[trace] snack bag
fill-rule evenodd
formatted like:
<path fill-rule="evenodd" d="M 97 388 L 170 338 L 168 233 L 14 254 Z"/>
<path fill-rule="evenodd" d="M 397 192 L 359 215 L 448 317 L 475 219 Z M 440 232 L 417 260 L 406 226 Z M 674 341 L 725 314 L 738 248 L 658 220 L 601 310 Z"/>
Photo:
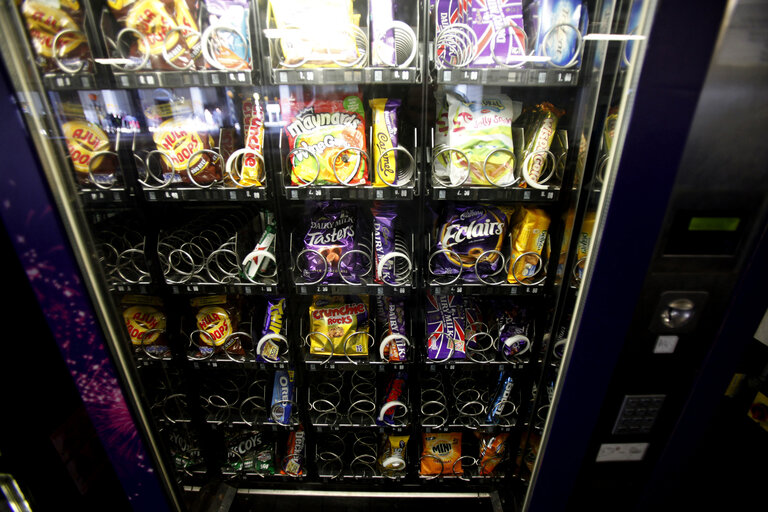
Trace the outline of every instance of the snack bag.
<path fill-rule="evenodd" d="M 205 5 L 208 15 L 210 35 L 209 48 L 203 48 L 207 68 L 227 70 L 247 70 L 251 69 L 248 0 L 205 0 Z"/>
<path fill-rule="evenodd" d="M 168 438 L 169 451 L 172 459 L 177 470 L 187 472 L 205 469 L 205 462 L 200 449 L 196 440 L 192 438 L 189 431 L 174 430 L 169 433 Z"/>
<path fill-rule="evenodd" d="M 460 433 L 422 433 L 422 456 L 420 470 L 420 474 L 425 476 L 434 475 L 443 475 L 443 476 L 464 474 L 460 463 L 456 464 L 461 456 L 461 444 L 462 434 Z"/>
<path fill-rule="evenodd" d="M 263 432 L 243 432 L 231 433 L 226 436 L 226 444 L 228 451 L 228 455 L 225 468 L 230 471 L 252 473 L 263 475 L 275 475 L 275 464 L 274 443 L 268 441 Z"/>
<path fill-rule="evenodd" d="M 84 5 L 76 0 L 24 0 L 21 6 L 21 11 L 35 55 L 35 62 L 43 72 L 51 72 L 64 71 L 69 72 L 92 71 L 92 64 L 90 50 L 83 28 L 84 22 Z M 54 58 L 55 52 L 59 62 L 59 65 Z"/>
<path fill-rule="evenodd" d="M 373 218 L 374 256 L 375 280 L 379 283 L 397 284 L 401 276 L 397 275 L 397 263 L 404 259 L 400 256 L 395 257 L 387 256 L 396 251 L 395 244 L 395 223 L 397 218 L 397 214 L 393 205 L 389 204 L 375 203 L 371 209 Z"/>
<path fill-rule="evenodd" d="M 454 92 L 447 92 L 446 97 L 448 108 L 447 116 L 448 146 L 462 152 L 464 156 L 455 152 L 444 152 L 434 163 L 435 177 L 439 182 L 456 186 L 463 184 L 486 186 L 507 186 L 514 182 L 515 161 L 509 153 L 514 151 L 511 125 L 521 115 L 522 103 L 518 101 L 513 101 L 505 95 L 488 95 L 475 99 L 460 96 Z"/>
<path fill-rule="evenodd" d="M 279 65 L 292 68 L 299 67 L 347 67 L 360 60 L 361 55 L 356 43 L 354 31 L 359 25 L 360 15 L 353 13 L 353 0 L 269 0 L 267 18 L 281 33 L 280 44 L 281 56 Z"/>
<path fill-rule="evenodd" d="M 378 464 L 382 472 L 392 475 L 401 474 L 405 473 L 406 462 L 405 461 L 407 443 L 409 439 L 409 435 L 387 435 L 385 434 L 382 441 L 380 452 L 378 459 Z"/>
<path fill-rule="evenodd" d="M 292 185 L 347 185 L 352 186 L 369 184 L 367 166 L 365 115 L 360 92 L 349 96 L 320 98 L 309 104 L 298 103 L 289 99 L 282 101 L 281 109 L 287 114 L 286 132 L 291 150 L 295 150 L 290 158 Z"/>
<path fill-rule="evenodd" d="M 102 128 L 91 122 L 87 121 L 80 105 L 62 104 L 62 112 L 69 120 L 60 125 L 66 142 L 67 149 L 75 171 L 78 182 L 83 183 L 90 183 L 92 174 L 94 179 L 98 181 L 107 180 L 111 182 L 114 177 L 118 164 L 116 156 L 103 154 L 94 157 L 94 155 L 112 150 L 112 145 L 109 137 Z"/>
<path fill-rule="evenodd" d="M 133 37 L 129 54 L 132 59 L 140 61 L 147 55 L 151 70 L 193 70 L 200 67 L 200 58 L 202 51 L 200 32 L 197 23 L 197 3 L 191 0 L 106 0 L 117 22 L 124 27 L 135 30 L 144 36 L 144 40 Z"/>
<path fill-rule="evenodd" d="M 121 301 L 123 309 L 122 313 L 130 339 L 134 347 L 162 357 L 170 352 L 165 335 L 166 323 L 166 316 L 163 310 L 163 301 L 158 297 L 131 295 L 125 295 Z"/>
<path fill-rule="evenodd" d="M 347 280 L 358 278 L 358 253 L 353 253 L 341 260 L 345 253 L 357 249 L 356 231 L 357 227 L 357 211 L 355 205 L 330 202 L 319 204 L 317 209 L 310 215 L 309 227 L 304 238 L 304 247 L 307 251 L 307 259 L 302 272 L 305 279 L 312 281 L 318 279 L 321 272 L 326 271 L 322 282 L 336 282 L 340 280 L 342 273 Z M 323 262 L 320 257 L 325 258 Z"/>
<path fill-rule="evenodd" d="M 475 282 L 479 279 L 486 279 L 501 273 L 502 259 L 499 253 L 502 249 L 506 237 L 507 227 L 513 212 L 511 207 L 483 205 L 464 206 L 448 203 L 443 210 L 435 237 L 437 250 L 446 249 L 434 257 L 430 270 L 436 275 L 454 275 L 460 272 L 464 281 Z M 481 261 L 477 259 L 485 253 Z"/>
<path fill-rule="evenodd" d="M 225 350 L 234 355 L 245 356 L 245 351 L 238 336 L 232 336 L 237 330 L 239 319 L 236 308 L 229 303 L 225 294 L 215 296 L 197 297 L 190 300 L 190 304 L 195 310 L 196 329 L 202 331 L 199 336 L 200 344 L 200 352 L 204 353 L 215 350 Z"/>
<path fill-rule="evenodd" d="M 310 344 L 310 353 L 317 355 L 335 355 L 355 357 L 363 357 L 368 355 L 368 314 L 367 299 L 357 296 L 341 297 L 315 296 L 309 308 Z"/>

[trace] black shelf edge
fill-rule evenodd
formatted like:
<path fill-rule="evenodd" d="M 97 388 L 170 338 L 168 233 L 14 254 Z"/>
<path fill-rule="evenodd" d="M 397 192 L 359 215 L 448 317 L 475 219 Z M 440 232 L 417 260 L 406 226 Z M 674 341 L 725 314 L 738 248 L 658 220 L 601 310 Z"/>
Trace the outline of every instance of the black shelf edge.
<path fill-rule="evenodd" d="M 112 71 L 116 87 L 132 89 L 141 88 L 174 87 L 190 87 L 249 86 L 259 84 L 254 72 L 243 70 L 231 71 L 192 70 L 188 71 Z"/>
<path fill-rule="evenodd" d="M 252 359 L 242 362 L 237 362 L 230 359 L 225 356 L 221 356 L 218 358 L 202 359 L 186 358 L 190 362 L 195 370 L 206 368 L 221 368 L 229 370 L 234 369 L 259 370 L 279 370 L 290 369 L 292 366 L 292 362 L 287 360 L 276 363 L 271 363 L 263 362 Z"/>
<path fill-rule="evenodd" d="M 482 187 L 475 186 L 469 187 L 438 187 L 432 186 L 429 191 L 429 198 L 435 200 L 480 201 L 501 201 L 520 202 L 543 203 L 554 203 L 558 201 L 560 197 L 560 189 L 542 190 L 527 188 L 512 187 L 508 188 Z"/>
<path fill-rule="evenodd" d="M 445 368 L 451 370 L 475 370 L 500 371 L 509 369 L 516 370 L 524 370 L 529 364 L 529 359 L 522 359 L 518 361 L 514 361 L 498 360 L 486 363 L 476 362 L 469 359 L 452 359 L 444 362 L 438 361 L 434 361 L 427 359 L 424 364 L 429 371 L 434 372 L 441 368 Z"/>
<path fill-rule="evenodd" d="M 147 189 L 143 190 L 143 194 L 145 199 L 150 202 L 169 202 L 220 201 L 224 202 L 229 201 L 264 201 L 270 198 L 266 187 L 256 187 L 254 188 L 189 188 Z"/>
<path fill-rule="evenodd" d="M 245 295 L 260 294 L 274 294 L 278 293 L 278 287 L 276 283 L 232 283 L 224 284 L 202 283 L 190 283 L 188 284 L 169 284 L 170 292 L 174 295 L 201 294 L 241 294 Z"/>
<path fill-rule="evenodd" d="M 123 203 L 128 202 L 130 195 L 125 189 L 111 189 L 107 190 L 97 189 L 80 189 L 78 194 L 84 205 L 92 205 L 97 204 L 102 205 L 106 204 Z"/>
<path fill-rule="evenodd" d="M 416 189 L 412 188 L 382 187 L 364 186 L 364 187 L 310 186 L 305 187 L 284 187 L 285 197 L 290 200 L 407 200 L 411 200 L 418 195 Z"/>
<path fill-rule="evenodd" d="M 534 87 L 554 87 L 577 86 L 580 72 L 578 68 L 566 69 L 518 69 L 470 68 L 436 69 L 437 84 L 462 84 L 495 85 Z"/>
<path fill-rule="evenodd" d="M 380 361 L 357 361 L 354 363 L 345 359 L 335 359 L 325 362 L 325 359 L 321 360 L 307 360 L 305 355 L 304 365 L 307 370 L 311 372 L 334 371 L 352 371 L 365 370 L 377 372 L 384 372 L 388 370 L 397 371 L 402 371 L 416 364 L 412 361 L 396 363 L 391 363 Z M 333 356 L 336 358 L 343 358 L 343 356 Z"/>
<path fill-rule="evenodd" d="M 92 73 L 80 73 L 70 74 L 63 72 L 57 72 L 53 73 L 47 73 L 42 76 L 44 86 L 48 90 L 76 90 L 87 89 L 91 90 L 104 88 L 105 80 Z"/>
<path fill-rule="evenodd" d="M 271 76 L 273 85 L 321 84 L 326 85 L 354 83 L 367 84 L 421 84 L 421 73 L 418 67 L 399 68 L 367 67 L 365 68 L 317 68 L 295 69 L 272 69 Z"/>
<path fill-rule="evenodd" d="M 465 293 L 472 295 L 493 295 L 516 296 L 538 296 L 545 297 L 544 284 L 532 286 L 514 285 L 501 283 L 496 285 L 490 285 L 479 283 L 464 283 L 459 282 L 446 285 L 430 283 L 427 286 L 429 293 L 433 295 L 453 295 Z"/>
<path fill-rule="evenodd" d="M 378 284 L 357 284 L 353 285 L 344 283 L 340 284 L 309 284 L 295 283 L 295 293 L 301 295 L 312 295 L 316 294 L 337 295 L 367 295 L 382 296 L 409 295 L 415 288 L 412 284 L 408 284 L 400 286 L 394 286 Z"/>

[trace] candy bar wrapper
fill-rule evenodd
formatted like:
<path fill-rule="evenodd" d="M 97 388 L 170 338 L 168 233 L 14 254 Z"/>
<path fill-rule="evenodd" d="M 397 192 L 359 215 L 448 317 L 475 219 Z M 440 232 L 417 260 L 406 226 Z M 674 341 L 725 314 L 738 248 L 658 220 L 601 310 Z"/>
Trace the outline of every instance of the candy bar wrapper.
<path fill-rule="evenodd" d="M 248 22 L 249 17 L 248 0 L 204 0 L 208 12 L 209 26 L 224 27 L 232 30 L 216 30 L 211 36 L 212 41 L 210 47 L 213 51 L 211 58 L 228 70 L 251 70 L 250 38 Z M 208 68 L 217 68 L 209 62 L 205 62 Z M 236 31 L 242 38 L 237 35 L 231 31 Z"/>
<path fill-rule="evenodd" d="M 265 131 L 264 124 L 264 113 L 258 92 L 251 95 L 247 95 L 243 97 L 242 107 L 243 117 L 243 125 L 245 128 L 245 148 L 258 154 L 263 156 L 264 135 Z M 263 186 L 259 178 L 265 172 L 262 168 L 262 161 L 253 154 L 248 152 L 243 155 L 242 166 L 240 172 L 240 185 L 244 187 L 253 186 Z"/>
<path fill-rule="evenodd" d="M 263 326 L 261 333 L 262 338 L 270 334 L 275 334 L 286 335 L 286 326 L 284 320 L 285 298 L 275 298 L 273 299 L 268 299 Z M 280 348 L 279 343 L 272 339 L 268 339 L 263 345 L 260 351 L 257 355 L 257 362 L 273 362 L 279 360 Z"/>
<path fill-rule="evenodd" d="M 369 327 L 367 299 L 355 296 L 346 297 L 332 296 L 334 297 L 315 296 L 309 308 L 310 348 L 310 354 L 317 355 L 335 355 L 355 357 L 363 357 L 368 355 L 368 331 Z M 329 347 L 328 338 L 333 346 Z M 352 338 L 353 333 L 359 333 Z"/>
<path fill-rule="evenodd" d="M 420 474 L 424 476 L 435 475 L 441 475 L 446 476 L 463 474 L 463 469 L 459 460 L 461 457 L 461 451 L 462 433 L 459 432 L 455 433 L 422 433 L 422 454 L 420 468 Z"/>
<path fill-rule="evenodd" d="M 372 164 L 375 172 L 372 179 L 374 187 L 398 186 L 403 184 L 398 182 L 397 167 L 397 152 L 388 150 L 398 147 L 398 113 L 401 103 L 398 99 L 379 98 L 370 100 L 369 104 L 372 110 L 373 126 L 373 160 Z M 384 157 L 380 156 L 389 151 Z"/>
<path fill-rule="evenodd" d="M 93 68 L 90 51 L 84 30 L 85 5 L 80 2 L 69 0 L 24 0 L 21 4 L 21 11 L 35 56 L 35 62 L 43 72 L 62 72 L 53 57 L 55 51 L 64 66 L 73 70 L 82 67 L 81 71 L 88 72 Z M 59 33 L 67 30 L 73 30 L 77 32 L 67 32 L 59 37 L 54 50 L 53 46 L 54 40 Z"/>
<path fill-rule="evenodd" d="M 514 383 L 511 376 L 506 376 L 502 371 L 499 376 L 499 380 L 490 405 L 486 420 L 488 424 L 497 424 L 502 416 L 509 413 L 509 409 L 514 407 L 510 400 L 510 398 Z"/>
<path fill-rule="evenodd" d="M 518 220 L 510 234 L 511 250 L 508 267 L 508 282 L 514 284 L 523 284 L 535 282 L 543 271 L 542 267 L 546 261 L 546 255 L 542 253 L 546 243 L 550 220 L 549 216 L 544 210 L 533 208 L 522 208 L 518 214 Z"/>
<path fill-rule="evenodd" d="M 305 456 L 305 433 L 301 424 L 296 431 L 290 432 L 287 443 L 286 454 L 283 460 L 280 473 L 285 475 L 294 476 L 300 476 L 304 474 L 304 469 L 303 464 Z"/>
<path fill-rule="evenodd" d="M 514 161 L 508 151 L 514 153 L 514 148 L 511 125 L 522 113 L 522 102 L 512 101 L 506 94 L 488 95 L 474 98 L 469 95 L 463 96 L 453 92 L 447 92 L 446 97 L 448 108 L 448 146 L 462 152 L 466 158 L 455 152 L 445 153 L 435 162 L 434 171 L 442 181 L 457 186 L 462 183 L 469 185 L 492 186 L 492 182 L 500 186 L 511 184 L 514 180 Z M 468 92 L 481 94 L 480 89 L 473 88 Z M 467 166 L 469 166 L 469 177 L 467 177 Z"/>
<path fill-rule="evenodd" d="M 393 6 L 392 0 L 369 0 L 372 59 L 372 66 L 397 66 L 394 39 L 394 33 L 392 25 L 394 19 Z"/>
<path fill-rule="evenodd" d="M 382 340 L 390 335 L 397 334 L 407 338 L 406 322 L 405 315 L 406 310 L 405 306 L 405 302 L 402 298 L 394 297 L 377 297 L 377 319 L 384 328 L 381 338 Z M 402 338 L 398 337 L 389 342 L 388 346 L 384 349 L 384 354 L 388 361 L 393 362 L 407 362 L 407 344 Z"/>
<path fill-rule="evenodd" d="M 163 310 L 163 301 L 158 297 L 131 295 L 125 295 L 121 301 L 123 309 L 122 313 L 131 342 L 136 349 L 143 350 L 159 356 L 170 355 L 170 350 L 168 346 L 165 334 L 166 324 L 166 316 Z"/>
<path fill-rule="evenodd" d="M 530 328 L 526 309 L 519 305 L 507 301 L 503 301 L 496 304 L 496 321 L 499 333 L 499 351 L 509 358 L 527 349 L 531 342 L 529 332 Z"/>
<path fill-rule="evenodd" d="M 435 0 L 433 12 L 436 24 L 435 31 L 436 36 L 444 29 L 455 23 L 465 23 L 468 13 L 468 9 L 470 2 L 463 0 Z M 463 44 L 457 44 L 456 38 L 448 38 L 445 44 L 437 47 L 436 50 L 438 58 L 441 62 L 448 62 L 454 64 L 460 60 L 460 54 L 468 50 Z"/>
<path fill-rule="evenodd" d="M 225 350 L 234 355 L 245 356 L 245 351 L 238 336 L 232 336 L 237 330 L 239 319 L 236 308 L 230 303 L 225 295 L 198 297 L 191 299 L 190 304 L 195 310 L 196 329 L 202 331 L 199 336 L 200 344 L 200 352 L 204 354 L 212 351 Z"/>
<path fill-rule="evenodd" d="M 366 152 L 365 116 L 362 102 L 361 93 L 351 95 L 318 99 L 309 104 L 300 103 L 287 98 L 281 100 L 282 111 L 287 114 L 286 132 L 291 150 L 302 149 L 293 153 L 290 159 L 292 185 L 305 185 L 311 183 L 315 185 L 369 185 L 366 159 L 360 152 Z"/>
<path fill-rule="evenodd" d="M 270 212 L 265 212 L 266 224 L 262 233 L 253 251 L 266 251 L 272 254 L 275 253 L 276 232 L 277 228 L 274 214 Z M 243 273 L 251 280 L 255 280 L 260 271 L 264 276 L 272 265 L 276 264 L 263 253 L 256 255 L 243 263 Z"/>
<path fill-rule="evenodd" d="M 581 32 L 583 25 L 582 12 L 587 13 L 580 0 L 540 0 L 538 7 L 538 21 L 535 54 L 539 56 L 552 58 L 548 64 L 558 67 L 569 67 L 578 64 L 579 58 Z"/>
<path fill-rule="evenodd" d="M 527 168 L 524 170 L 532 181 L 538 183 L 539 179 L 548 165 L 549 160 L 547 156 L 555 136 L 559 119 L 564 115 L 564 111 L 547 102 L 535 106 L 531 113 L 525 131 L 526 146 L 524 152 L 526 156 L 533 154 L 527 162 Z M 520 186 L 527 186 L 524 182 Z"/>
<path fill-rule="evenodd" d="M 407 443 L 409 439 L 409 435 L 386 435 L 385 433 L 383 440 L 378 460 L 378 464 L 381 470 L 391 475 L 396 474 L 404 474 Z"/>
<path fill-rule="evenodd" d="M 352 0 L 269 0 L 267 18 L 269 24 L 289 35 L 280 39 L 280 51 L 284 65 L 292 68 L 337 67 L 355 62 L 360 57 L 354 36 L 348 28 L 360 26 L 360 15 L 354 13 Z"/>
<path fill-rule="evenodd" d="M 227 435 L 226 444 L 228 449 L 227 470 L 238 472 L 256 473 L 262 475 L 275 475 L 275 463 L 274 444 L 266 439 L 263 433 L 246 431 Z"/>
<path fill-rule="evenodd" d="M 496 467 L 503 461 L 507 451 L 507 447 L 508 433 L 488 434 L 476 433 L 480 441 L 480 451 L 479 474 L 485 476 L 494 475 Z"/>
<path fill-rule="evenodd" d="M 356 233 L 357 221 L 357 208 L 353 205 L 334 203 L 320 203 L 318 209 L 313 212 L 310 217 L 309 228 L 304 238 L 304 249 L 314 251 L 325 259 L 325 265 L 314 252 L 307 253 L 307 264 L 303 270 L 304 276 L 307 280 L 315 281 L 323 270 L 327 269 L 323 282 L 339 282 L 341 272 L 350 279 L 357 278 L 359 258 L 357 252 L 344 258 L 344 262 L 340 265 L 341 258 L 346 252 L 357 249 Z"/>
<path fill-rule="evenodd" d="M 149 55 L 149 68 L 156 70 L 193 70 L 202 68 L 202 43 L 197 22 L 197 3 L 191 0 L 106 0 L 116 20 L 121 26 L 135 30 L 144 36 L 149 46 L 148 49 L 143 41 L 134 37 L 129 54 L 131 59 L 141 61 L 144 55 Z M 166 61 L 163 55 L 164 48 L 171 62 Z"/>
<path fill-rule="evenodd" d="M 396 372 L 391 378 L 386 388 L 381 406 L 382 408 L 386 404 L 393 401 L 402 401 L 401 398 L 405 392 L 406 386 L 407 372 Z M 385 412 L 382 419 L 377 418 L 376 423 L 381 426 L 391 426 L 395 424 L 395 420 L 394 415 L 398 407 L 394 406 L 388 408 Z"/>
<path fill-rule="evenodd" d="M 267 422 L 272 423 L 277 423 L 283 425 L 291 423 L 291 418 L 295 397 L 294 371 L 290 370 L 277 370 L 274 375 L 272 396 L 269 415 Z"/>
<path fill-rule="evenodd" d="M 576 253 L 576 260 L 574 270 L 579 279 L 583 278 L 583 274 L 585 269 L 585 261 L 588 255 L 596 217 L 595 212 L 587 212 L 585 215 L 580 232 Z"/>
<path fill-rule="evenodd" d="M 443 360 L 448 358 L 457 359 L 462 359 L 466 358 L 464 322 L 465 315 L 461 296 L 440 295 L 434 296 L 427 294 L 426 322 L 427 326 L 428 359 L 433 360 Z M 450 354 L 453 347 L 453 355 Z"/>
<path fill-rule="evenodd" d="M 447 203 L 438 226 L 435 250 L 446 249 L 454 252 L 441 252 L 434 257 L 431 270 L 435 275 L 456 275 L 461 271 L 463 280 L 470 282 L 477 281 L 478 277 L 486 278 L 499 273 L 503 262 L 499 253 L 490 251 L 501 251 L 504 244 L 508 226 L 513 210 L 509 207 L 485 205 L 465 206 Z M 479 257 L 485 253 L 482 260 L 478 262 Z"/>
<path fill-rule="evenodd" d="M 501 63 L 509 65 L 518 65 L 521 60 L 515 60 L 515 56 L 525 56 L 525 42 L 526 38 L 523 28 L 523 0 L 510 0 L 494 1 L 480 0 L 472 3 L 469 9 L 467 23 L 475 32 L 477 39 L 477 45 L 475 57 L 469 67 L 496 67 Z"/>
<path fill-rule="evenodd" d="M 395 265 L 396 259 L 391 259 L 382 266 L 381 275 L 379 273 L 379 263 L 384 256 L 395 251 L 395 231 L 394 226 L 397 215 L 393 205 L 387 204 L 377 203 L 370 209 L 373 217 L 374 257 L 375 280 L 379 283 L 393 283 L 397 281 L 397 275 Z"/>

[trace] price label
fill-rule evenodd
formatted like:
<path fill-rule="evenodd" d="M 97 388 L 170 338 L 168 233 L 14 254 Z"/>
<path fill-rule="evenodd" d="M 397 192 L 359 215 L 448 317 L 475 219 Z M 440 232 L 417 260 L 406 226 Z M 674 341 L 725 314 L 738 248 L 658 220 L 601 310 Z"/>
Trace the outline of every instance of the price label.
<path fill-rule="evenodd" d="M 410 76 L 410 72 L 408 70 L 404 70 L 402 73 L 402 79 L 405 81 L 409 80 Z"/>

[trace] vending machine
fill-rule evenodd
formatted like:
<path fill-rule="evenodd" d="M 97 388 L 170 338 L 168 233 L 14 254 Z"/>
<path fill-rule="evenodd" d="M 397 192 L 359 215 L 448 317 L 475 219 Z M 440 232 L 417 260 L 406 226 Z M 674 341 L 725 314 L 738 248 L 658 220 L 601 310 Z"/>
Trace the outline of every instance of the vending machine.
<path fill-rule="evenodd" d="M 0 17 L 2 57 L 15 104 L 3 106 L 10 123 L 19 111 L 26 129 L 7 141 L 20 149 L 6 169 L 4 220 L 10 232 L 35 231 L 14 243 L 33 287 L 48 287 L 40 306 L 49 317 L 55 311 L 70 327 L 53 332 L 127 495 L 136 510 L 186 510 L 188 504 L 214 498 L 238 505 L 308 498 L 482 500 L 495 510 L 539 509 L 546 482 L 574 480 L 622 342 L 598 352 L 583 333 L 597 330 L 593 309 L 624 264 L 628 316 L 658 235 L 680 155 L 723 13 L 723 4 L 693 17 L 701 23 L 688 58 L 665 54 L 665 45 L 679 40 L 681 8 L 649 0 L 416 1 L 392 0 L 25 0 L 4 3 Z M 681 60 L 686 66 L 678 103 L 658 91 L 655 72 Z M 590 358 L 606 361 L 578 408 L 568 390 L 583 389 Z M 36 248 L 49 242 L 67 247 L 66 255 L 48 261 Z M 569 469 L 541 462 L 562 450 L 577 464 Z M 635 247 L 621 247 L 623 222 L 637 227 Z M 574 429 L 571 448 L 558 446 L 569 423 Z M 628 208 L 640 198 L 644 206 L 630 222 Z M 24 161 L 24 146 L 33 148 L 35 159 Z"/>

